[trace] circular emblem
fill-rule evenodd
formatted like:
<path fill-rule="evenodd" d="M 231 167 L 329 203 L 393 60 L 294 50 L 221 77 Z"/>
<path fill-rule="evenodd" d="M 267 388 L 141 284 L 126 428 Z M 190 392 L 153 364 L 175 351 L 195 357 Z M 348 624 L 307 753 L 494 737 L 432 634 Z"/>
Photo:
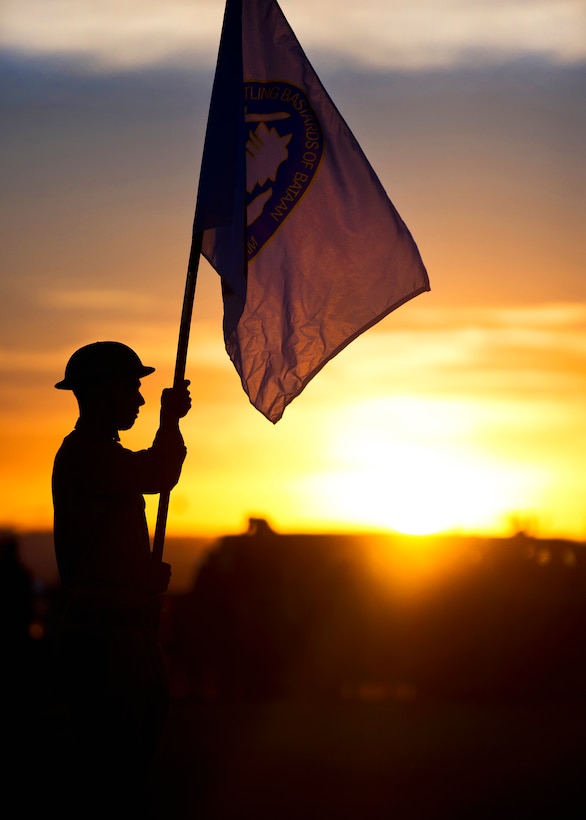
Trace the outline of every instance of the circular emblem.
<path fill-rule="evenodd" d="M 255 257 L 288 217 L 301 200 L 317 171 L 323 154 L 323 136 L 318 120 L 303 91 L 290 83 L 274 82 L 268 83 L 244 82 L 245 108 L 246 160 L 247 254 L 249 262 Z"/>

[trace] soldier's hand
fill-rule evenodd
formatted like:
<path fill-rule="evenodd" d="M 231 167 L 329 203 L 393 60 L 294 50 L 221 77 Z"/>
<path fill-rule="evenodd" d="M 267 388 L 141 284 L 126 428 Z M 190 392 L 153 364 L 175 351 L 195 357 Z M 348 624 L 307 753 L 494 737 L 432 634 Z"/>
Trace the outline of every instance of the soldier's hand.
<path fill-rule="evenodd" d="M 171 577 L 171 564 L 154 559 L 151 555 L 151 558 L 148 569 L 148 588 L 151 593 L 161 594 L 167 591 Z"/>
<path fill-rule="evenodd" d="M 186 379 L 181 385 L 163 390 L 161 401 L 161 417 L 163 421 L 177 421 L 187 415 L 191 407 L 191 401 L 190 392 L 188 388 L 190 381 Z"/>

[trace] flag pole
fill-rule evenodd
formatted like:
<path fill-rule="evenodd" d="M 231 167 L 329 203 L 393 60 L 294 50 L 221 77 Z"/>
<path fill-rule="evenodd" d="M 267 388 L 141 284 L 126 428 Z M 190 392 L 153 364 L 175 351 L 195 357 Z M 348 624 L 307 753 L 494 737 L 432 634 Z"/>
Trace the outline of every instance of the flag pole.
<path fill-rule="evenodd" d="M 176 387 L 182 384 L 185 378 L 186 362 L 196 283 L 203 238 L 203 232 L 194 232 L 188 266 L 180 325 L 173 386 Z M 152 552 L 155 560 L 162 561 L 166 526 L 171 489 L 161 490 Z"/>

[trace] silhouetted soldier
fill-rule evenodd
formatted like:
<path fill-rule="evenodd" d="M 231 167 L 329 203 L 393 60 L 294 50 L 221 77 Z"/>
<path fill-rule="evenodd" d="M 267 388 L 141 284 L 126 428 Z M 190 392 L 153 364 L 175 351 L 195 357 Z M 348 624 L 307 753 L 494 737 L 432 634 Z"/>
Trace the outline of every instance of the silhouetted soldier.
<path fill-rule="evenodd" d="M 66 796 L 78 817 L 105 811 L 111 816 L 124 816 L 124 810 L 143 809 L 145 779 L 164 723 L 168 701 L 168 685 L 164 661 L 157 636 L 160 607 L 159 595 L 167 589 L 171 573 L 169 564 L 152 560 L 143 493 L 157 493 L 177 484 L 186 452 L 178 422 L 192 406 L 186 381 L 182 386 L 163 390 L 159 428 L 151 448 L 136 452 L 121 447 L 118 432 L 132 427 L 144 400 L 140 392 L 140 379 L 155 369 L 144 366 L 135 352 L 121 343 L 106 341 L 88 345 L 74 352 L 66 367 L 65 378 L 54 386 L 74 391 L 79 407 L 79 418 L 72 433 L 65 438 L 55 458 L 53 474 L 54 532 L 56 555 L 61 581 L 70 594 L 56 653 L 60 681 L 71 718 L 73 771 L 64 771 Z"/>

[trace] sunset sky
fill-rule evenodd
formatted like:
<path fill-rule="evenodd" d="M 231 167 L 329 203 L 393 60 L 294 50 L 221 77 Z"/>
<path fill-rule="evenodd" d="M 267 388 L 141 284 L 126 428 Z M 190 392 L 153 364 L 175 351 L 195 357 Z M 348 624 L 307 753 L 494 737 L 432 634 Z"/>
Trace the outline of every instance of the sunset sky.
<path fill-rule="evenodd" d="M 182 426 L 189 452 L 180 483 L 171 496 L 168 533 L 214 535 L 242 530 L 249 516 L 266 516 L 279 531 L 395 530 L 412 533 L 442 531 L 508 535 L 515 524 L 529 527 L 536 535 L 586 539 L 586 285 L 584 225 L 586 210 L 586 3 L 579 0 L 481 0 L 282 0 L 281 6 L 317 72 L 417 241 L 432 287 L 360 337 L 324 368 L 274 426 L 250 405 L 223 345 L 220 282 L 207 262 L 200 266 L 187 369 L 192 384 L 193 410 Z M 129 343 L 156 372 L 142 383 L 147 405 L 122 443 L 133 448 L 148 446 L 157 427 L 159 394 L 172 380 L 198 174 L 224 5 L 219 0 L 6 0 L 0 10 L 1 204 L 0 283 L 0 525 L 25 530 L 51 527 L 50 478 L 54 453 L 77 419 L 74 396 L 54 389 L 73 350 L 90 341 L 113 339 Z M 156 497 L 148 505 L 151 521 L 156 513 Z"/>

